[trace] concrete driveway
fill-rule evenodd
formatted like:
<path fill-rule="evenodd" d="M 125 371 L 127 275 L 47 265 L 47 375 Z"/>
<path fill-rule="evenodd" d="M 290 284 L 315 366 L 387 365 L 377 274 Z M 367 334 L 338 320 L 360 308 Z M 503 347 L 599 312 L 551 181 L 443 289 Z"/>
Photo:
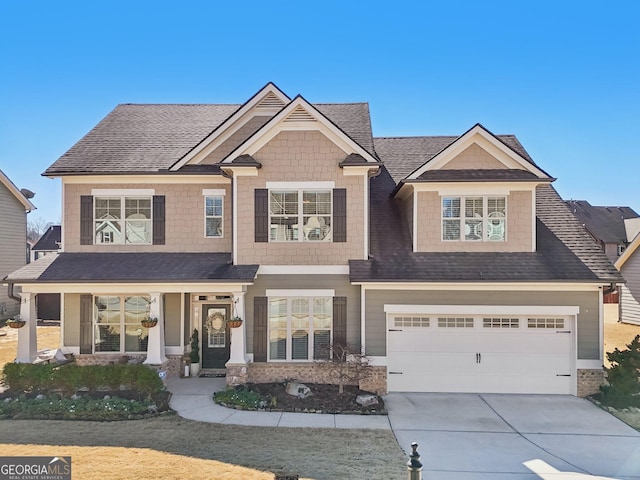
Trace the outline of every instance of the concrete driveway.
<path fill-rule="evenodd" d="M 622 479 L 640 479 L 640 433 L 592 404 L 587 400 L 570 396 L 545 395 L 443 394 L 392 393 L 385 397 L 391 425 L 400 446 L 408 455 L 412 441 L 417 443 L 423 466 L 423 480 L 512 480 L 519 479 L 570 480 L 608 478 Z"/>

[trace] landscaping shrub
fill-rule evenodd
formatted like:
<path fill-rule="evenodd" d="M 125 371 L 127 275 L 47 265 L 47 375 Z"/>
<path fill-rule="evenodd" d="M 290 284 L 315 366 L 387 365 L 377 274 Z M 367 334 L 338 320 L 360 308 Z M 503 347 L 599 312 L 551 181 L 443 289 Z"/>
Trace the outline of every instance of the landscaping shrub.
<path fill-rule="evenodd" d="M 243 386 L 239 386 L 234 388 L 229 388 L 224 391 L 214 393 L 214 402 L 242 408 L 250 408 L 254 409 L 258 407 L 260 400 L 260 396 L 259 394 L 248 389 Z"/>
<path fill-rule="evenodd" d="M 87 397 L 65 398 L 53 395 L 47 396 L 41 395 L 35 398 L 28 398 L 24 395 L 16 398 L 8 398 L 0 402 L 0 417 L 6 417 L 18 419 L 52 419 L 109 421 L 141 418 L 155 412 L 156 408 L 154 402 L 148 399 L 140 401 L 117 398 L 92 399 Z"/>
<path fill-rule="evenodd" d="M 612 352 L 607 353 L 607 357 L 613 366 L 607 369 L 607 375 L 608 385 L 601 387 L 601 399 L 604 404 L 617 408 L 622 408 L 631 406 L 640 407 L 640 335 L 638 335 L 627 345 L 627 349 L 623 350 L 616 349 Z"/>
<path fill-rule="evenodd" d="M 99 390 L 107 390 L 116 391 L 122 387 L 135 390 L 142 396 L 149 397 L 163 389 L 163 383 L 155 370 L 141 364 L 129 365 L 80 366 L 73 364 L 59 366 L 44 364 L 24 364 L 8 363 L 3 370 L 3 382 L 12 392 L 19 393 L 46 392 L 61 392 L 67 396 L 82 389 L 92 392 Z"/>

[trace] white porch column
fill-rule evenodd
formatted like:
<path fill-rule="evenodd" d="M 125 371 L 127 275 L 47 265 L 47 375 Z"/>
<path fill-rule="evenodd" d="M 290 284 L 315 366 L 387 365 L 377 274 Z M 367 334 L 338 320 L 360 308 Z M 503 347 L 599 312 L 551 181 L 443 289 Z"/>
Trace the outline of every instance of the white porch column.
<path fill-rule="evenodd" d="M 231 333 L 230 358 L 227 364 L 240 365 L 246 365 L 246 329 L 245 306 L 245 292 L 235 292 L 233 293 L 235 305 L 235 315 L 243 319 L 243 324 L 239 327 L 230 329 Z"/>
<path fill-rule="evenodd" d="M 16 363 L 32 363 L 37 357 L 37 318 L 35 300 L 36 295 L 32 293 L 23 293 L 21 294 L 20 315 L 22 320 L 26 321 L 26 325 L 18 330 L 18 346 L 17 350 Z"/>
<path fill-rule="evenodd" d="M 165 354 L 164 310 L 162 304 L 163 298 L 163 294 L 159 293 L 150 293 L 151 302 L 150 307 L 150 318 L 157 318 L 158 322 L 156 326 L 149 329 L 147 353 L 147 359 L 142 363 L 152 365 L 160 365 L 167 361 Z"/>

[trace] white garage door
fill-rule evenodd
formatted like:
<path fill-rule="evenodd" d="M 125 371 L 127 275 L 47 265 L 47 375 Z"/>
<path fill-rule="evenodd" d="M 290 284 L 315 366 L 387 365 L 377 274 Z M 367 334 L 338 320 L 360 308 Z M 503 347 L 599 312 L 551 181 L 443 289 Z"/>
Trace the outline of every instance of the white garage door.
<path fill-rule="evenodd" d="M 407 392 L 449 392 L 570 394 L 575 380 L 572 364 L 574 333 L 572 317 L 542 317 L 474 316 L 470 315 L 452 316 L 403 315 L 388 315 L 387 356 L 388 390 Z"/>

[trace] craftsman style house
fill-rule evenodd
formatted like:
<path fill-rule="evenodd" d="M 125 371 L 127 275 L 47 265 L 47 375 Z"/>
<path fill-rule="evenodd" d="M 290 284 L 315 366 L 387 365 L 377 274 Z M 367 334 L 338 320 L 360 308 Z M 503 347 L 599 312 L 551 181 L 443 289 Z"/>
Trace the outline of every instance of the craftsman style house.
<path fill-rule="evenodd" d="M 367 103 L 312 104 L 300 96 L 290 98 L 270 83 L 242 105 L 119 105 L 43 174 L 63 181 L 62 250 L 10 274 L 4 282 L 22 286 L 22 313 L 31 325 L 19 333 L 25 346 L 35 334 L 33 297 L 39 293 L 62 293 L 62 348 L 83 363 L 113 362 L 124 356 L 141 358 L 176 375 L 194 329 L 200 332 L 203 369 L 224 369 L 229 384 L 295 379 L 308 382 L 326 380 L 314 360 L 328 356 L 327 346 L 348 343 L 371 358 L 376 370 L 362 388 L 383 391 L 517 392 L 586 394 L 602 381 L 602 294 L 623 280 L 552 188 L 553 178 L 535 163 L 513 135 L 494 135 L 480 124 L 452 137 L 373 138 Z M 142 327 L 140 319 L 149 316 L 159 321 L 153 328 Z M 23 347 L 21 361 L 30 361 L 36 352 Z M 232 316 L 244 319 L 240 327 L 229 328 Z"/>

